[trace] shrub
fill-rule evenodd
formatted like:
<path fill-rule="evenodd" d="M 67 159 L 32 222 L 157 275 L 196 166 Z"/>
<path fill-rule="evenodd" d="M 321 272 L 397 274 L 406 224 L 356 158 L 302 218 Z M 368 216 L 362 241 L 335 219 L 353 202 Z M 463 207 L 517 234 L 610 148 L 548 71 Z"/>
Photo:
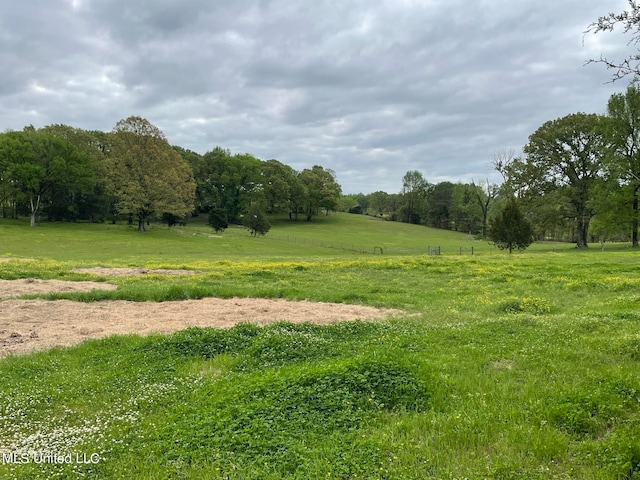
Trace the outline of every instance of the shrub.
<path fill-rule="evenodd" d="M 209 212 L 208 220 L 208 224 L 217 232 L 221 232 L 228 228 L 228 221 L 226 209 L 222 208 L 212 208 Z"/>
<path fill-rule="evenodd" d="M 256 203 L 250 207 L 249 212 L 245 216 L 243 220 L 243 224 L 248 228 L 252 236 L 264 235 L 270 230 L 271 226 L 266 217 L 264 213 Z"/>

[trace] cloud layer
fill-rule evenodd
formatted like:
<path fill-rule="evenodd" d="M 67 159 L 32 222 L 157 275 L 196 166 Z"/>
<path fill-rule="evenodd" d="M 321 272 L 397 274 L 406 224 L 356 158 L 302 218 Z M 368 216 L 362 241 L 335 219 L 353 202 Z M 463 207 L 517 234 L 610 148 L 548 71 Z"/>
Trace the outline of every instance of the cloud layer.
<path fill-rule="evenodd" d="M 628 54 L 627 39 L 619 33 L 582 36 L 585 28 L 603 14 L 625 10 L 628 2 L 619 0 L 604 8 L 598 0 L 449 1 L 439 0 L 359 0 L 299 2 L 280 0 L 238 0 L 230 2 L 155 0 L 34 0 L 28 3 L 4 2 L 0 7 L 0 61 L 4 68 L 0 84 L 0 127 L 7 129 L 62 123 L 85 129 L 111 130 L 118 120 L 140 114 L 164 131 L 170 142 L 203 154 L 218 145 L 237 153 L 251 153 L 263 159 L 275 158 L 300 170 L 316 164 L 335 170 L 345 192 L 399 191 L 405 171 L 420 170 L 430 182 L 497 178 L 491 167 L 492 155 L 510 149 L 519 151 L 542 123 L 574 112 L 604 113 L 609 95 L 626 89 L 626 83 L 607 84 L 611 74 L 601 65 L 584 65 L 586 60 L 604 54 L 622 58 Z"/>

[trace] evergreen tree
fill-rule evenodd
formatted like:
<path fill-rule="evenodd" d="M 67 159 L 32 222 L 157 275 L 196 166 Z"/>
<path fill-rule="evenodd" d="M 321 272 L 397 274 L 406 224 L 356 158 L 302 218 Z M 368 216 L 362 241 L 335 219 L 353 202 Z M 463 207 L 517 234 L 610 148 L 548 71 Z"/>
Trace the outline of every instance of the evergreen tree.
<path fill-rule="evenodd" d="M 208 223 L 217 233 L 224 231 L 228 226 L 228 220 L 226 211 L 224 208 L 214 207 L 210 209 L 208 219 Z"/>
<path fill-rule="evenodd" d="M 489 231 L 489 237 L 496 246 L 501 249 L 508 249 L 511 254 L 513 249 L 524 250 L 533 242 L 533 229 L 531 223 L 527 220 L 517 204 L 515 197 L 511 197 L 508 201 L 504 208 L 500 213 L 491 223 Z"/>

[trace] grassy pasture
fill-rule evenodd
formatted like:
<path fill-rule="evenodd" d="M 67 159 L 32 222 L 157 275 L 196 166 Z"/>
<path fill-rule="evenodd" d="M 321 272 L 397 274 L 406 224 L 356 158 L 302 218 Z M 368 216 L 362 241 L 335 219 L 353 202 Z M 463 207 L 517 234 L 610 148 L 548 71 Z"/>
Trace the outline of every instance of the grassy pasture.
<path fill-rule="evenodd" d="M 272 218 L 273 229 L 264 238 L 252 238 L 244 228 L 232 227 L 218 235 L 204 223 L 204 217 L 192 220 L 187 227 L 168 227 L 164 225 L 152 225 L 147 233 L 141 234 L 126 225 L 45 223 L 36 228 L 25 228 L 28 220 L 0 221 L 0 255 L 126 266 L 139 266 L 149 263 L 188 264 L 217 260 L 266 260 L 317 259 L 353 257 L 354 253 L 363 252 L 374 253 L 374 247 L 381 247 L 385 256 L 401 254 L 427 254 L 427 246 L 440 246 L 443 255 L 459 255 L 461 246 L 466 256 L 474 247 L 474 253 L 483 255 L 501 253 L 486 241 L 478 240 L 467 234 L 395 222 L 389 222 L 362 215 L 339 214 L 317 217 L 311 222 L 292 222 L 284 218 Z M 562 251 L 571 249 L 572 245 L 560 243 L 543 243 L 532 246 L 531 251 Z"/>
<path fill-rule="evenodd" d="M 167 336 L 122 336 L 0 361 L 0 449 L 6 452 L 51 451 L 63 454 L 97 455 L 98 463 L 0 463 L 0 478 L 276 479 L 281 478 L 482 479 L 640 479 L 640 256 L 624 246 L 579 252 L 567 245 L 538 245 L 530 252 L 508 256 L 478 241 L 478 256 L 457 256 L 457 249 L 468 236 L 344 215 L 294 229 L 279 221 L 265 238 L 251 238 L 238 229 L 214 239 L 202 224 L 177 230 L 157 226 L 144 236 L 122 226 L 45 225 L 34 230 L 17 223 L 0 222 L 0 254 L 35 259 L 0 264 L 0 278 L 108 279 L 120 287 L 114 292 L 49 296 L 89 301 L 114 298 L 140 301 L 239 295 L 356 303 L 404 309 L 407 315 L 377 323 L 347 322 L 332 326 L 278 324 L 261 328 L 245 324 L 226 330 L 190 329 Z M 353 232 L 379 245 L 386 239 L 402 247 L 441 244 L 444 255 L 367 255 L 325 246 L 321 242 L 346 242 Z M 74 266 L 111 265 L 202 269 L 197 276 L 110 278 L 69 272 Z M 320 242 L 321 246 L 269 239 L 286 234 Z"/>

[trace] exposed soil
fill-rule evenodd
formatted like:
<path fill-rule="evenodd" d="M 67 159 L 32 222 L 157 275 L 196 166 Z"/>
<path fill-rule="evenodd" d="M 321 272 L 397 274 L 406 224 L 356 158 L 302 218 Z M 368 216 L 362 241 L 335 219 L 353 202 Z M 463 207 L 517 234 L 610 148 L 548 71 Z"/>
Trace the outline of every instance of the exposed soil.
<path fill-rule="evenodd" d="M 29 300 L 7 299 L 21 294 L 117 288 L 113 285 L 99 282 L 72 282 L 53 280 L 0 280 L 0 358 L 12 354 L 22 354 L 59 346 L 70 346 L 91 338 L 98 338 L 118 334 L 134 334 L 167 333 L 193 326 L 230 327 L 240 322 L 251 322 L 261 325 L 280 320 L 296 322 L 311 322 L 325 324 L 354 319 L 371 320 L 401 313 L 401 311 L 353 305 L 302 301 L 297 302 L 280 300 L 239 298 L 227 299 L 209 298 L 198 300 L 176 301 L 158 303 L 148 302 L 107 301 L 84 303 L 65 300 L 51 301 L 39 299 Z"/>
<path fill-rule="evenodd" d="M 103 282 L 81 281 L 45 280 L 35 279 L 21 279 L 19 280 L 0 280 L 0 300 L 28 294 L 37 294 L 57 292 L 82 292 L 94 290 L 115 290 L 118 286 Z M 4 317 L 4 309 L 0 307 L 0 317 Z"/>

